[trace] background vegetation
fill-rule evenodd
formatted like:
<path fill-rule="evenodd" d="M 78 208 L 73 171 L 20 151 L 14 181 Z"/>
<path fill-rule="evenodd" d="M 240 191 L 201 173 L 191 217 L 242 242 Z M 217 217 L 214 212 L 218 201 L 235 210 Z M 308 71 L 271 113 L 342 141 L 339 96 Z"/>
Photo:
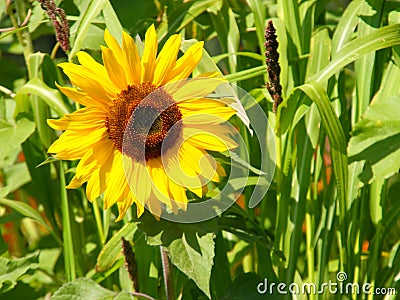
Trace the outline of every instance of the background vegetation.
<path fill-rule="evenodd" d="M 7 28 L 0 36 L 0 299 L 71 299 L 126 299 L 133 290 L 158 299 L 260 299 L 266 297 L 257 293 L 257 284 L 266 278 L 271 282 L 312 282 L 318 285 L 329 280 L 336 281 L 338 271 L 347 273 L 346 283 L 370 283 L 374 287 L 395 287 L 400 292 L 400 114 L 400 2 L 396 0 L 331 0 L 307 1 L 285 0 L 121 1 L 64 0 L 55 2 L 66 12 L 70 27 L 70 50 L 66 55 L 57 47 L 52 24 L 37 1 L 17 0 L 10 3 L 0 0 L 0 28 Z M 75 110 L 74 103 L 56 90 L 55 83 L 69 84 L 55 64 L 74 59 L 76 51 L 83 49 L 101 60 L 99 46 L 103 44 L 103 32 L 106 27 L 117 37 L 122 30 L 143 37 L 146 29 L 154 22 L 161 45 L 172 33 L 183 32 L 186 39 L 204 40 L 207 53 L 198 68 L 213 69 L 217 65 L 228 80 L 248 91 L 265 110 L 276 136 L 277 169 L 270 188 L 260 205 L 251 210 L 247 204 L 253 188 L 250 180 L 236 205 L 219 217 L 203 223 L 185 225 L 156 220 L 147 213 L 138 220 L 131 211 L 122 222 L 115 223 L 116 210 L 103 211 L 101 198 L 91 204 L 87 200 L 83 189 L 65 191 L 65 183 L 72 178 L 76 162 L 52 162 L 46 151 L 58 134 L 46 125 L 46 120 Z M 265 87 L 268 78 L 264 58 L 264 27 L 271 18 L 277 30 L 284 100 L 276 115 L 272 112 L 272 100 Z M 122 235 L 131 242 L 136 260 L 133 285 L 124 266 L 120 239 Z M 257 140 L 248 134 L 246 127 L 234 120 L 246 141 L 255 168 L 261 167 Z M 293 295 L 297 299 L 328 299 L 332 298 L 365 299 L 383 299 L 377 295 L 325 295 Z M 165 285 L 160 245 L 168 251 L 172 265 Z"/>

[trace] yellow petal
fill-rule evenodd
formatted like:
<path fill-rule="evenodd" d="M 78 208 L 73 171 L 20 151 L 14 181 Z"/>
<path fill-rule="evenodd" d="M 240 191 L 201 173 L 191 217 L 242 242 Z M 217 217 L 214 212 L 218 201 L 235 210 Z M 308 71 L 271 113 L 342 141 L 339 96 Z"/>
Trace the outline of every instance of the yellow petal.
<path fill-rule="evenodd" d="M 173 151 L 176 153 L 171 154 L 166 157 L 164 161 L 165 167 L 165 171 L 168 178 L 176 183 L 189 189 L 198 196 L 202 198 L 202 184 L 200 179 L 194 168 L 194 162 L 189 163 L 185 160 L 179 159 L 179 152 Z"/>
<path fill-rule="evenodd" d="M 70 63 L 62 63 L 58 65 L 63 69 L 64 73 L 68 76 L 72 83 L 74 85 L 84 91 L 90 97 L 94 99 L 114 99 L 120 91 L 115 85 L 111 83 L 109 84 L 110 81 L 99 78 L 99 74 L 94 73 L 89 70 L 83 66 Z"/>
<path fill-rule="evenodd" d="M 130 187 L 134 197 L 144 206 L 147 202 L 150 196 L 151 188 L 151 179 L 146 167 L 142 163 L 136 162 L 130 158 L 126 156 L 123 157 L 123 162 L 126 178 L 127 181 Z"/>
<path fill-rule="evenodd" d="M 109 77 L 104 66 L 94 60 L 88 53 L 81 51 L 77 53 L 77 57 L 79 61 L 79 63 L 87 69 L 93 74 L 97 74 L 96 80 L 97 78 L 98 80 L 99 81 L 103 81 L 108 83 L 106 84 L 112 85 L 110 81 Z"/>
<path fill-rule="evenodd" d="M 183 143 L 180 152 L 180 159 L 185 162 L 186 166 L 192 167 L 195 171 L 198 174 L 205 178 L 206 180 L 219 181 L 218 175 L 216 171 L 216 163 L 214 159 L 209 155 L 203 151 L 195 147 L 189 143 Z"/>
<path fill-rule="evenodd" d="M 56 82 L 56 85 L 61 91 L 63 93 L 68 97 L 78 103 L 83 105 L 87 107 L 95 107 L 105 110 L 103 111 L 108 111 L 109 106 L 112 104 L 111 100 L 105 97 L 97 99 L 94 99 L 88 96 L 86 93 L 78 91 L 76 88 L 66 87 L 59 86 Z"/>
<path fill-rule="evenodd" d="M 180 208 L 184 210 L 186 210 L 188 201 L 184 187 L 175 183 L 174 181 L 170 180 L 169 179 L 168 184 L 171 198 L 173 199 L 175 204 Z"/>
<path fill-rule="evenodd" d="M 54 142 L 48 149 L 48 153 L 55 153 L 57 158 L 62 159 L 74 160 L 83 157 L 86 152 L 95 144 L 100 141 L 104 139 L 108 139 L 106 128 L 102 128 L 92 131 L 84 131 L 77 132 L 68 130 L 61 135 L 59 139 Z"/>
<path fill-rule="evenodd" d="M 131 36 L 124 32 L 123 33 L 123 54 L 127 63 L 127 67 L 126 71 L 127 81 L 129 85 L 139 84 L 141 79 L 141 63 L 139 54 L 135 43 Z"/>
<path fill-rule="evenodd" d="M 47 119 L 47 124 L 52 128 L 56 130 L 66 130 L 68 126 L 69 122 L 68 118 L 66 118 L 65 116 L 59 119 L 60 120 Z"/>
<path fill-rule="evenodd" d="M 122 155 L 117 149 L 114 153 L 114 157 L 110 172 L 106 178 L 106 182 L 107 188 L 104 195 L 104 201 L 105 209 L 109 208 L 118 201 L 120 201 L 127 197 L 129 192 L 129 188 L 125 178 L 124 169 L 122 163 Z"/>
<path fill-rule="evenodd" d="M 199 125 L 198 128 L 186 126 L 183 127 L 183 132 L 184 140 L 194 146 L 198 148 L 212 151 L 223 152 L 230 149 L 236 148 L 237 146 L 236 142 L 233 140 L 225 133 L 230 131 L 226 129 L 221 125 L 217 125 L 212 127 L 212 133 L 206 130 Z"/>
<path fill-rule="evenodd" d="M 177 54 L 178 54 L 181 42 L 181 34 L 177 34 L 170 37 L 165 44 L 159 54 L 156 61 L 155 73 L 154 75 L 153 84 L 157 86 L 161 86 L 165 84 L 165 80 L 168 75 L 174 67 L 176 62 Z"/>
<path fill-rule="evenodd" d="M 104 140 L 97 143 L 83 156 L 78 165 L 76 169 L 76 174 L 67 187 L 67 188 L 72 189 L 80 187 L 84 182 L 87 182 L 92 175 L 95 170 L 99 169 L 106 164 L 108 160 L 112 159 L 114 148 L 113 143 L 109 140 Z"/>
<path fill-rule="evenodd" d="M 182 115 L 183 122 L 188 122 L 197 124 L 202 123 L 211 125 L 223 123 L 224 122 L 233 116 L 236 112 L 234 109 L 226 105 L 227 100 L 221 100 L 221 101 L 209 99 L 200 98 L 182 101 L 177 103 L 178 106 Z"/>
<path fill-rule="evenodd" d="M 197 66 L 201 59 L 203 54 L 203 42 L 198 42 L 193 45 L 186 51 L 182 57 L 177 60 L 175 66 L 168 76 L 166 77 L 165 82 L 169 82 L 176 81 L 188 78 L 193 71 L 193 69 Z"/>
<path fill-rule="evenodd" d="M 147 31 L 145 37 L 145 45 L 141 62 L 141 82 L 152 82 L 154 74 L 156 56 L 157 54 L 157 50 L 158 46 L 156 33 L 154 25 L 151 25 Z"/>
<path fill-rule="evenodd" d="M 99 169 L 95 169 L 88 181 L 86 188 L 86 194 L 89 201 L 93 201 L 98 197 L 105 191 L 107 187 L 106 183 L 106 179 L 109 174 L 115 155 L 118 155 L 118 150 L 114 149 L 113 155 L 107 160 L 103 163 Z"/>
<path fill-rule="evenodd" d="M 199 79 L 195 78 L 189 80 L 185 82 L 183 86 L 179 87 L 179 89 L 174 90 L 174 84 L 165 86 L 167 91 L 171 94 L 176 102 L 182 101 L 195 98 L 203 98 L 207 96 L 213 92 L 220 85 L 226 82 L 224 79 L 216 78 L 203 78 Z"/>
<path fill-rule="evenodd" d="M 171 207 L 171 202 L 169 197 L 168 186 L 168 178 L 164 171 L 164 170 L 159 159 L 152 159 L 147 162 L 147 169 L 153 181 L 153 191 L 154 193 L 160 201 L 166 204 L 170 207 Z"/>
<path fill-rule="evenodd" d="M 120 65 L 124 65 L 125 63 L 122 49 L 116 39 L 112 36 L 107 28 L 106 28 L 104 32 L 104 39 L 108 47 L 114 54 Z"/>
<path fill-rule="evenodd" d="M 118 219 L 117 217 L 116 222 L 120 221 L 123 219 L 125 215 L 127 210 L 134 204 L 132 203 L 136 203 L 136 199 L 133 197 L 132 193 L 129 193 L 127 197 L 124 201 L 117 202 L 119 214 Z"/>
<path fill-rule="evenodd" d="M 146 204 L 146 206 L 153 215 L 155 217 L 158 219 L 161 214 L 161 203 L 158 198 L 157 196 L 152 193 L 151 194 Z"/>
<path fill-rule="evenodd" d="M 128 84 L 127 83 L 125 73 L 123 68 L 119 63 L 114 53 L 114 52 L 107 48 L 101 46 L 102 52 L 103 61 L 109 77 L 112 82 L 121 90 L 125 90 L 126 89 Z"/>

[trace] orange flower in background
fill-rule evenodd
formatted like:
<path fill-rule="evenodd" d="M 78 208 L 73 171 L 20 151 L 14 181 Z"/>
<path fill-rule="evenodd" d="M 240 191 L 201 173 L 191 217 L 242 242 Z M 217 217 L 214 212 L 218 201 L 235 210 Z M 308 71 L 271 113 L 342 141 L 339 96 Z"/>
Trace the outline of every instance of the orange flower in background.
<path fill-rule="evenodd" d="M 177 60 L 181 42 L 181 35 L 171 35 L 157 56 L 158 46 L 155 29 L 152 25 L 146 33 L 144 50 L 141 57 L 133 40 L 128 34 L 123 33 L 122 46 L 105 30 L 105 38 L 108 48 L 102 46 L 102 55 L 104 66 L 98 63 L 88 54 L 82 51 L 77 54 L 80 65 L 65 63 L 59 64 L 75 87 L 59 87 L 64 94 L 85 107 L 65 116 L 58 120 L 48 120 L 48 124 L 54 129 L 66 131 L 49 147 L 48 152 L 63 160 L 80 160 L 74 177 L 67 187 L 78 188 L 85 182 L 87 198 L 92 201 L 104 193 L 104 205 L 106 209 L 117 203 L 119 210 L 118 220 L 122 219 L 129 207 L 136 203 L 138 217 L 142 214 L 146 204 L 154 214 L 160 215 L 162 202 L 176 213 L 179 208 L 185 209 L 188 201 L 186 194 L 187 188 L 201 198 L 205 190 L 204 186 L 207 181 L 219 181 L 219 176 L 224 174 L 223 169 L 208 156 L 206 150 L 222 152 L 236 147 L 236 143 L 229 137 L 229 132 L 223 123 L 237 112 L 228 105 L 230 101 L 216 101 L 205 97 L 215 90 L 224 81 L 208 74 L 201 77 L 183 81 L 188 78 L 202 57 L 203 42 L 196 42 Z M 209 126 L 213 126 L 213 133 L 217 133 L 217 137 L 208 133 Z"/>

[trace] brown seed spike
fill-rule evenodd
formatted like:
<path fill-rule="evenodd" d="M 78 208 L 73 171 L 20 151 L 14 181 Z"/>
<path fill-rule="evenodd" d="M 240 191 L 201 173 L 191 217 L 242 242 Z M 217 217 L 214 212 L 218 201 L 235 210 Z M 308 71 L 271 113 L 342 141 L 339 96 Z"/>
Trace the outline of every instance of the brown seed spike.
<path fill-rule="evenodd" d="M 139 286 L 137 272 L 137 266 L 135 256 L 131 246 L 129 242 L 123 237 L 121 238 L 122 244 L 122 250 L 125 260 L 125 266 L 128 272 L 130 278 L 133 284 L 136 291 L 139 291 Z"/>
<path fill-rule="evenodd" d="M 269 78 L 269 82 L 265 85 L 273 99 L 273 112 L 276 113 L 278 107 L 282 101 L 282 88 L 280 82 L 280 73 L 281 69 L 278 60 L 279 60 L 278 45 L 276 33 L 276 29 L 274 28 L 272 20 L 270 20 L 265 30 L 265 43 L 264 45 L 266 50 L 265 53 L 267 69 Z"/>

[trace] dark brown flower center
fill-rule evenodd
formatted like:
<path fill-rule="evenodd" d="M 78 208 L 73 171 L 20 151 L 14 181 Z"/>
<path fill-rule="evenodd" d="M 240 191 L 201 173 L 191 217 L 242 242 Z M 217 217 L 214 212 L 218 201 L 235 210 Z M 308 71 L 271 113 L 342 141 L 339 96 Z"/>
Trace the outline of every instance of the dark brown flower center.
<path fill-rule="evenodd" d="M 173 141 L 176 141 L 181 132 L 181 126 L 179 122 L 182 118 L 181 112 L 172 97 L 161 88 L 158 88 L 150 83 L 143 83 L 139 85 L 128 86 L 128 88 L 117 95 L 117 99 L 115 99 L 105 123 L 110 139 L 112 139 L 116 148 L 125 154 L 140 161 L 144 157 L 146 161 L 150 159 L 160 157 L 162 148 L 164 152 L 173 146 Z"/>

